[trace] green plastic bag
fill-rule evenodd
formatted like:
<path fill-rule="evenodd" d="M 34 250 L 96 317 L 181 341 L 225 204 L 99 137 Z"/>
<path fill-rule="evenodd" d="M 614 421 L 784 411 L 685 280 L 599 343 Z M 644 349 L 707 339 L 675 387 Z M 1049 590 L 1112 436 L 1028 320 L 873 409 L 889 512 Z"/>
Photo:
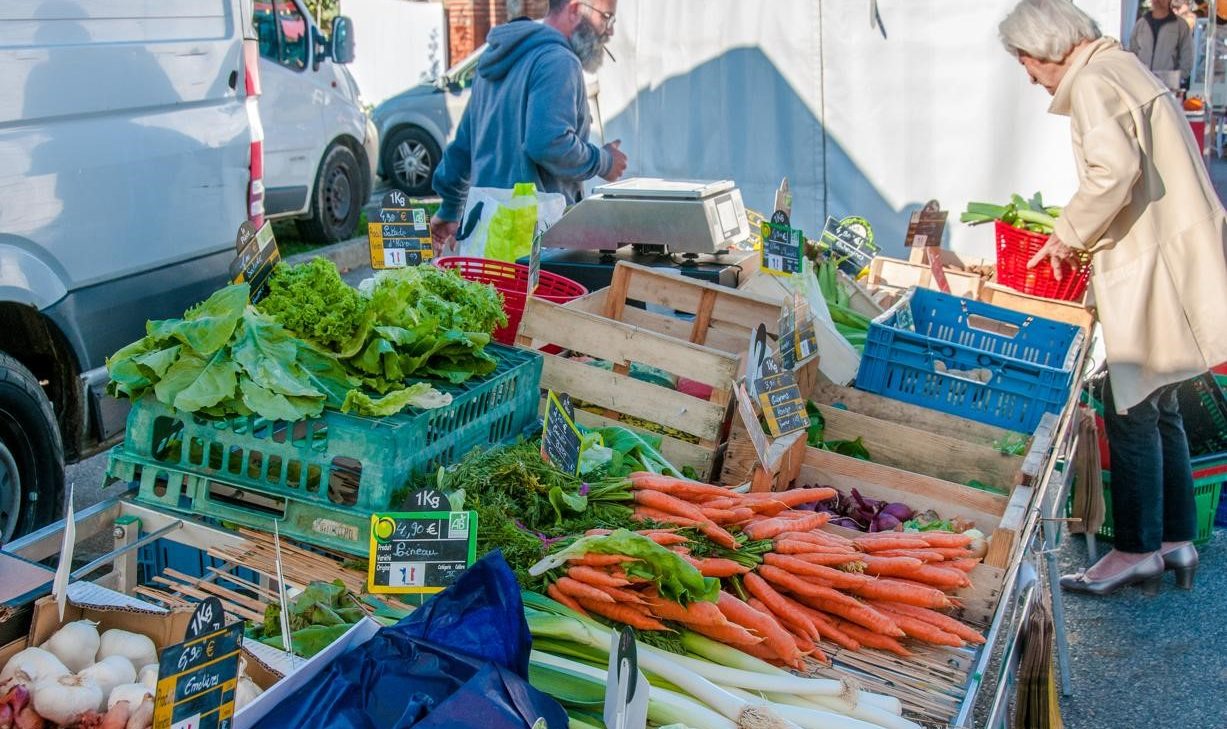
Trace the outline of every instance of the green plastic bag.
<path fill-rule="evenodd" d="M 538 209 L 536 187 L 531 183 L 516 183 L 510 203 L 500 206 L 491 219 L 486 241 L 486 258 L 512 262 L 530 253 L 537 225 Z"/>

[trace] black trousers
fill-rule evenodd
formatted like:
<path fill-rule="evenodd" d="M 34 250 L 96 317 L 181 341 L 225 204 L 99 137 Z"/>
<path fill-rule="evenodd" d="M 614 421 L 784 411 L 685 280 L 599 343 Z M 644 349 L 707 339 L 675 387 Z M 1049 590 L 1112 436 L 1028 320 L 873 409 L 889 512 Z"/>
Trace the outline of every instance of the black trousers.
<path fill-rule="evenodd" d="M 1104 416 L 1111 463 L 1110 487 L 1115 547 L 1124 552 L 1143 553 L 1159 550 L 1161 542 L 1191 541 L 1196 537 L 1197 519 L 1193 479 L 1188 445 L 1176 394 L 1179 385 L 1164 386 L 1122 415 L 1117 414 L 1109 377 L 1104 394 Z"/>

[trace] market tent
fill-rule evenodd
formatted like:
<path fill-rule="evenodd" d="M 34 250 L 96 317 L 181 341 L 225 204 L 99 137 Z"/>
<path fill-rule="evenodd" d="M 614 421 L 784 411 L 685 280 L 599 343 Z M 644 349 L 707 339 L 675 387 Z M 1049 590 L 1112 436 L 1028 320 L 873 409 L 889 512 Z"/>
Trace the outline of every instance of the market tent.
<path fill-rule="evenodd" d="M 792 0 L 621 0 L 612 53 L 599 74 L 606 138 L 621 139 L 630 159 L 628 174 L 677 178 L 732 178 L 738 182 L 750 208 L 767 209 L 781 177 L 788 176 L 794 195 L 794 216 L 809 232 L 818 229 L 827 215 L 862 215 L 874 224 L 878 242 L 891 254 L 900 255 L 909 214 L 933 197 L 957 213 L 970 200 L 995 200 L 1038 190 L 1061 204 L 1076 188 L 1066 120 L 1047 115 L 1048 95 L 1030 84 L 1023 70 L 1002 48 L 995 30 L 1014 0 L 878 0 L 879 22 L 871 20 L 871 2 Z M 992 257 L 991 231 L 952 225 L 947 245 L 971 257 Z M 1122 9 L 1118 0 L 1084 0 L 1080 3 L 1110 35 L 1118 33 Z"/>

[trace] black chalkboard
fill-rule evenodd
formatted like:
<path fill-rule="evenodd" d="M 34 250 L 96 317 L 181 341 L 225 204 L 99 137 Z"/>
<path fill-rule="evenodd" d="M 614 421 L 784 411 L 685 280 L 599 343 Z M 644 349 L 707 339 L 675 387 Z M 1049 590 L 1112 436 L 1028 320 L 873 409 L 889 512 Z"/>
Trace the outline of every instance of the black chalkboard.
<path fill-rule="evenodd" d="M 230 265 L 230 275 L 231 283 L 248 283 L 251 289 L 250 300 L 255 304 L 267 294 L 268 280 L 274 268 L 281 259 L 280 255 L 270 223 L 266 223 L 251 236 L 251 224 L 245 221 L 241 226 L 235 243 L 240 247 L 237 255 Z"/>
<path fill-rule="evenodd" d="M 760 403 L 771 434 L 775 437 L 806 429 L 809 424 L 806 407 L 794 374 L 789 370 L 762 378 L 755 384 Z"/>
<path fill-rule="evenodd" d="M 208 597 L 197 605 L 185 634 L 185 640 L 189 640 L 216 632 L 222 629 L 225 621 L 224 610 L 219 599 L 215 597 Z"/>
<path fill-rule="evenodd" d="M 417 511 L 451 511 L 450 502 L 442 492 L 437 489 L 425 488 L 413 492 L 405 502 L 405 507 Z"/>
<path fill-rule="evenodd" d="M 797 345 L 796 312 L 792 306 L 782 306 L 779 320 L 778 351 L 781 365 L 786 370 L 794 370 L 797 362 Z"/>
<path fill-rule="evenodd" d="M 800 230 L 791 227 L 788 213 L 778 209 L 773 215 L 770 223 L 766 222 L 762 223 L 762 267 L 772 274 L 793 274 L 801 272 L 803 255 L 804 239 Z"/>
<path fill-rule="evenodd" d="M 550 390 L 547 396 L 547 404 L 542 437 L 542 457 L 560 470 L 570 473 L 578 473 L 581 434 L 574 422 L 574 414 L 569 397 L 565 394 L 556 394 Z"/>
<path fill-rule="evenodd" d="M 376 220 L 368 221 L 368 238 L 373 269 L 389 269 L 415 266 L 433 257 L 433 250 L 425 207 L 412 207 L 407 196 L 399 190 L 393 190 L 384 195 Z"/>
<path fill-rule="evenodd" d="M 868 268 L 878 251 L 877 246 L 867 237 L 857 230 L 850 221 L 857 221 L 862 227 L 868 225 L 855 218 L 846 218 L 837 221 L 834 217 L 828 217 L 823 230 L 822 240 L 829 248 L 833 257 L 838 263 L 838 268 L 854 278 L 859 277 L 862 271 Z"/>
<path fill-rule="evenodd" d="M 437 512 L 377 513 L 371 519 L 370 556 L 368 574 L 368 590 L 373 593 L 395 593 L 418 594 L 439 592 L 454 582 L 476 559 L 477 515 L 474 511 Z"/>
<path fill-rule="evenodd" d="M 239 655 L 244 626 L 241 621 L 227 627 L 167 648 L 162 652 L 159 662 L 159 678 L 155 689 L 154 729 L 228 729 L 232 724 L 234 692 L 238 674 Z"/>

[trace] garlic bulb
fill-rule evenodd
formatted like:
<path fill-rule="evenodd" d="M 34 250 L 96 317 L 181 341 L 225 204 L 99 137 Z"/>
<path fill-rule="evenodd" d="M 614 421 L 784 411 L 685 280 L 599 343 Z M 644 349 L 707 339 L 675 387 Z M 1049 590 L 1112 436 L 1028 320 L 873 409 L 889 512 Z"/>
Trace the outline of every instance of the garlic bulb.
<path fill-rule="evenodd" d="M 107 710 L 111 708 L 117 703 L 121 701 L 128 701 L 130 707 L 138 707 L 142 702 L 145 696 L 153 696 L 155 690 L 139 683 L 130 683 L 115 687 L 111 692 L 107 700 Z"/>
<path fill-rule="evenodd" d="M 32 692 L 34 710 L 47 721 L 64 726 L 76 723 L 85 712 L 97 710 L 103 703 L 102 690 L 89 678 L 73 675 L 40 681 Z"/>
<path fill-rule="evenodd" d="M 70 673 L 69 669 L 51 652 L 35 647 L 29 647 L 13 655 L 0 672 L 0 686 L 4 685 L 11 679 L 17 679 L 20 684 L 30 686 L 46 678 L 56 678 Z M 18 676 L 19 671 L 23 676 Z"/>
<path fill-rule="evenodd" d="M 145 666 L 149 664 L 157 663 L 157 653 L 155 645 L 151 639 L 144 635 L 118 629 L 111 629 L 104 632 L 101 636 L 97 659 L 101 660 L 114 655 L 119 655 L 128 659 L 133 666 Z"/>
<path fill-rule="evenodd" d="M 112 692 L 114 688 L 120 685 L 136 682 L 136 673 L 131 662 L 127 658 L 117 655 L 112 655 L 79 672 L 79 676 L 92 679 L 101 689 L 103 697 L 98 708 L 101 712 L 105 708 L 102 703 Z"/>
<path fill-rule="evenodd" d="M 55 655 L 70 671 L 77 672 L 94 663 L 99 649 L 100 639 L 95 622 L 87 620 L 80 620 L 65 624 L 40 646 Z"/>
<path fill-rule="evenodd" d="M 156 688 L 159 672 L 159 664 L 150 664 L 141 668 L 138 674 L 137 682 L 143 684 L 152 691 Z"/>

